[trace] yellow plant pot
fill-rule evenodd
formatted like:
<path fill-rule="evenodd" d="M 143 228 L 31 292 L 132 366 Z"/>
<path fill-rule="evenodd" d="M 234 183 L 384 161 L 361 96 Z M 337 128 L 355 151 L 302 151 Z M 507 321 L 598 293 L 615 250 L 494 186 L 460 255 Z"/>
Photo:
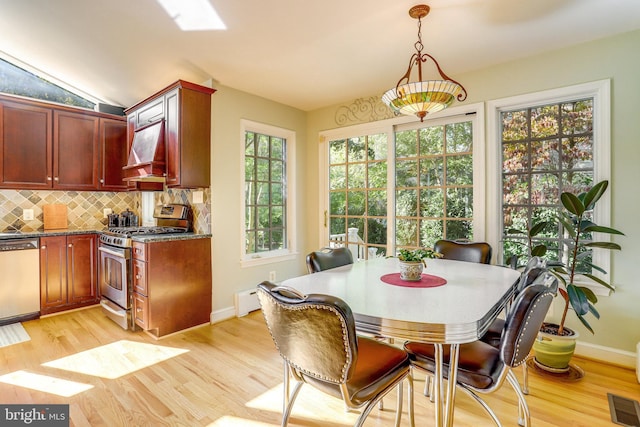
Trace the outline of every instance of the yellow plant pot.
<path fill-rule="evenodd" d="M 534 343 L 533 348 L 536 365 L 542 369 L 546 369 L 552 372 L 563 372 L 569 370 L 569 363 L 574 353 L 576 345 L 576 340 L 580 334 L 566 327 L 563 329 L 571 334 L 570 335 L 560 336 L 555 334 L 539 331 L 538 337 Z M 544 323 L 542 329 L 549 325 Z"/>

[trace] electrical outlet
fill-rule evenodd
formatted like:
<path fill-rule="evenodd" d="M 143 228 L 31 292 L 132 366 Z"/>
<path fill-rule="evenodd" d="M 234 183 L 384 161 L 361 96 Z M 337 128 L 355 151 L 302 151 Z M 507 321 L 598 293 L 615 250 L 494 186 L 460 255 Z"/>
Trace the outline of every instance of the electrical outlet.
<path fill-rule="evenodd" d="M 104 208 L 103 211 L 103 218 L 107 218 L 109 214 L 113 213 L 111 208 Z"/>
<path fill-rule="evenodd" d="M 274 271 L 270 271 L 269 274 L 269 281 L 274 282 L 276 281 L 276 272 Z"/>
<path fill-rule="evenodd" d="M 202 204 L 203 202 L 203 191 L 193 191 L 192 194 L 192 202 L 195 204 Z"/>
<path fill-rule="evenodd" d="M 34 218 L 34 213 L 33 209 L 24 209 L 23 212 L 23 220 L 27 221 L 29 220 L 33 220 Z"/>

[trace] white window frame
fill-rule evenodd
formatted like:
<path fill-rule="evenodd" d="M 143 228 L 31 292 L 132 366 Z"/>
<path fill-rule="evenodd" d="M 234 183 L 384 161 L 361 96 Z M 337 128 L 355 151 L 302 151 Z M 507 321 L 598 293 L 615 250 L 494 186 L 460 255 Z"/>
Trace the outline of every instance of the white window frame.
<path fill-rule="evenodd" d="M 487 144 L 487 169 L 492 172 L 488 174 L 487 199 L 487 217 L 494 219 L 487 224 L 488 241 L 496 250 L 498 259 L 502 259 L 502 201 L 500 117 L 501 112 L 593 97 L 593 137 L 594 183 L 604 180 L 610 180 L 611 172 L 611 114 L 610 79 L 598 81 L 500 99 L 487 102 L 488 139 Z M 610 188 L 601 198 L 594 212 L 595 223 L 608 227 L 611 219 L 610 204 Z M 611 257 L 610 251 L 594 248 L 593 262 L 609 273 Z M 581 277 L 579 283 L 592 289 L 596 295 L 609 295 L 610 291 L 602 286 L 589 284 L 589 279 Z M 594 233 L 594 238 L 600 241 L 610 241 L 609 234 Z M 603 277 L 600 273 L 594 271 L 594 275 Z"/>
<path fill-rule="evenodd" d="M 467 116 L 465 121 L 471 121 L 473 126 L 474 212 L 473 224 L 474 240 L 485 240 L 485 190 L 486 186 L 484 124 L 484 103 L 476 103 L 451 107 L 429 116 L 422 124 L 413 116 L 402 116 L 385 120 L 321 131 L 319 135 L 319 204 L 322 215 L 318 229 L 318 238 L 321 245 L 328 245 L 328 235 L 327 231 L 329 203 L 328 196 L 329 177 L 328 164 L 328 145 L 330 141 L 358 136 L 386 133 L 388 146 L 387 182 L 395 188 L 395 131 L 428 126 L 435 126 L 450 123 L 462 116 Z M 395 223 L 390 221 L 387 233 L 388 249 L 395 252 Z M 395 213 L 395 191 L 387 191 L 387 213 Z"/>
<path fill-rule="evenodd" d="M 241 161 L 240 170 L 241 174 L 240 181 L 240 194 L 242 194 L 240 206 L 241 229 L 240 234 L 240 259 L 242 268 L 268 264 L 296 259 L 297 253 L 296 244 L 297 240 L 295 232 L 296 228 L 295 186 L 296 180 L 294 163 L 296 147 L 296 135 L 295 131 L 248 120 L 240 119 L 240 139 Z M 246 253 L 245 240 L 246 229 L 245 224 L 245 146 L 246 132 L 254 132 L 280 138 L 286 140 L 286 222 L 287 248 L 257 253 Z"/>

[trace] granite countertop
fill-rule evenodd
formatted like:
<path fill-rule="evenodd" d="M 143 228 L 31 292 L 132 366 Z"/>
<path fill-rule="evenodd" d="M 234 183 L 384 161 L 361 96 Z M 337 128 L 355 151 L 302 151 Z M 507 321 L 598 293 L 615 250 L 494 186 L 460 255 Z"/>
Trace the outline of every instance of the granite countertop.
<path fill-rule="evenodd" d="M 50 230 L 33 230 L 11 231 L 0 231 L 0 240 L 14 239 L 19 238 L 34 238 L 54 236 L 74 235 L 81 234 L 99 234 L 107 230 L 101 229 L 54 229 Z M 132 237 L 132 240 L 144 243 L 171 240 L 182 240 L 204 238 L 209 238 L 213 235 L 209 233 L 198 233 L 190 232 L 188 233 L 157 235 L 141 235 Z"/>

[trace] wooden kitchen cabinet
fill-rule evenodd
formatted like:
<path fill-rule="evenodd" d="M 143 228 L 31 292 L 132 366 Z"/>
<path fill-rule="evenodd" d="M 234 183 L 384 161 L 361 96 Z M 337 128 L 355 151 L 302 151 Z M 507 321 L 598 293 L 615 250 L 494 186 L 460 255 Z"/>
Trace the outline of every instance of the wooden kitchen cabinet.
<path fill-rule="evenodd" d="M 154 336 L 159 337 L 209 322 L 212 306 L 211 245 L 210 237 L 180 240 L 166 240 L 147 243 L 133 241 L 133 314 L 136 324 Z"/>
<path fill-rule="evenodd" d="M 65 111 L 54 111 L 53 162 L 53 189 L 66 190 L 79 190 L 84 191 L 97 190 L 99 173 L 98 169 L 99 153 L 98 149 L 99 135 L 99 117 L 92 116 L 81 113 Z"/>
<path fill-rule="evenodd" d="M 81 234 L 77 235 L 40 237 L 40 271 L 41 311 L 43 315 L 99 303 L 97 283 L 97 234 Z"/>
<path fill-rule="evenodd" d="M 0 95 L 0 188 L 69 190 L 78 191 L 100 190 L 105 191 L 122 191 L 128 189 L 122 181 L 122 166 L 126 165 L 127 157 L 126 122 L 124 118 L 86 110 L 6 95 Z"/>
<path fill-rule="evenodd" d="M 216 90 L 180 80 L 125 111 L 128 119 L 128 140 L 130 146 L 133 141 L 135 131 L 151 123 L 164 120 L 165 131 L 164 136 L 166 163 L 166 170 L 165 175 L 167 187 L 186 188 L 204 188 L 210 186 L 211 128 L 211 96 Z"/>
<path fill-rule="evenodd" d="M 17 102 L 12 101 L 7 97 L 0 97 L 0 187 L 7 188 L 32 189 L 50 189 L 52 185 L 50 178 L 52 174 L 52 157 L 53 113 L 52 109 L 40 106 L 35 103 Z"/>
<path fill-rule="evenodd" d="M 125 120 L 120 120 L 105 118 L 100 118 L 100 165 L 99 170 L 100 176 L 98 189 L 102 191 L 127 191 L 127 182 L 123 181 L 124 175 L 122 167 L 126 165 L 128 157 L 127 134 L 127 124 Z"/>

